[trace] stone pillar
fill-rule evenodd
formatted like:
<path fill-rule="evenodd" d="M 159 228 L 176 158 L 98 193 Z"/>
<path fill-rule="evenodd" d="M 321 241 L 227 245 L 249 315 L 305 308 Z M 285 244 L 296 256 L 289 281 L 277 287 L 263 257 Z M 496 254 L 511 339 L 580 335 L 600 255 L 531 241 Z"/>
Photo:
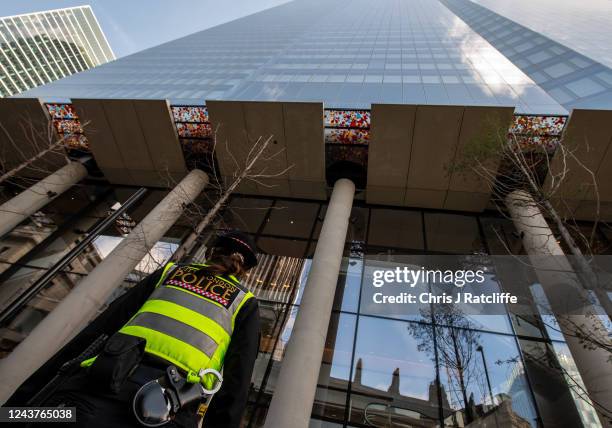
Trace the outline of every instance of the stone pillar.
<path fill-rule="evenodd" d="M 182 214 L 183 204 L 192 202 L 199 194 L 208 182 L 207 174 L 199 170 L 193 170 L 157 205 L 107 257 L 64 298 L 58 306 L 4 359 L 0 361 L 0 403 L 4 403 L 21 384 L 91 320 L 129 273 Z"/>
<path fill-rule="evenodd" d="M 610 339 L 604 333 L 605 329 L 594 309 L 586 292 L 580 284 L 577 276 L 536 203 L 530 194 L 521 190 L 515 190 L 506 197 L 505 203 L 512 217 L 515 227 L 522 237 L 522 242 L 552 310 L 556 317 L 560 328 L 591 400 L 608 409 L 612 409 L 612 364 L 609 360 L 610 353 L 600 348 L 587 350 L 579 338 L 575 337 L 575 329 L 578 325 L 582 331 L 590 332 L 604 343 Z M 608 422 L 595 404 L 602 426 L 608 426 Z M 577 390 L 577 394 L 584 395 L 583 391 Z"/>
<path fill-rule="evenodd" d="M 337 283 L 355 190 L 355 186 L 350 180 L 340 179 L 335 184 L 318 241 L 299 310 L 282 364 L 278 381 L 266 419 L 265 427 L 272 428 L 281 427 L 304 428 L 308 427 L 315 395 L 317 382 Z"/>
<path fill-rule="evenodd" d="M 0 237 L 9 232 L 21 222 L 39 210 L 56 197 L 87 176 L 87 169 L 80 162 L 71 162 L 54 173 L 48 176 L 5 203 L 0 208 Z"/>

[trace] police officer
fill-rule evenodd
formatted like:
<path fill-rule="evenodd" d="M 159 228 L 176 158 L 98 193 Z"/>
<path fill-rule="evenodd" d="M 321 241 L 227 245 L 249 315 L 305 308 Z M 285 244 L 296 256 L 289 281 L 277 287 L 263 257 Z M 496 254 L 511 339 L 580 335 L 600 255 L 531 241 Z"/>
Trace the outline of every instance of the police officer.
<path fill-rule="evenodd" d="M 209 407 L 203 404 L 206 396 L 192 401 L 172 395 L 180 403 L 164 426 L 196 426 L 203 421 L 203 427 L 238 427 L 246 404 L 253 367 L 258 352 L 260 325 L 257 299 L 239 283 L 245 273 L 257 264 L 255 244 L 249 236 L 237 231 L 231 231 L 217 236 L 207 263 L 181 265 L 170 263 L 149 276 L 116 300 L 79 334 L 24 383 L 6 405 L 22 405 L 52 378 L 62 363 L 76 356 L 103 333 L 110 336 L 102 350 L 93 358 L 81 363 L 82 368 L 59 386 L 56 391 L 38 405 L 76 407 L 77 427 L 140 426 L 139 421 L 155 421 L 156 415 L 165 409 L 153 408 L 156 397 L 133 400 L 153 385 L 159 391 L 160 386 L 193 395 L 194 389 L 212 392 L 219 384 L 215 371 L 223 373 L 221 387 L 212 398 L 208 397 Z M 169 378 L 171 370 L 183 387 L 179 388 Z M 169 398 L 167 392 L 159 397 Z"/>

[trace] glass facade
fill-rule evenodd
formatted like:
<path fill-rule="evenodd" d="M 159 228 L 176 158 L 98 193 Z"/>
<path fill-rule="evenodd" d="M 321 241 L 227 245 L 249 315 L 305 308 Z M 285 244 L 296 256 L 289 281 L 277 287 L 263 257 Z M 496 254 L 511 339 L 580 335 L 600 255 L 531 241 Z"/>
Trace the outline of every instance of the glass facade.
<path fill-rule="evenodd" d="M 612 107 L 612 51 L 608 41 L 612 35 L 609 27 L 612 23 L 610 6 L 597 1 L 592 4 L 556 4 L 546 1 L 513 3 L 483 0 L 439 0 L 518 67 L 558 102 L 569 110 L 578 107 L 585 108 L 608 109 Z"/>
<path fill-rule="evenodd" d="M 318 381 L 311 426 L 383 427 L 398 426 L 436 427 L 495 426 L 495 418 L 513 423 L 512 427 L 599 427 L 595 413 L 576 387 L 570 387 L 580 377 L 561 335 L 543 325 L 542 321 L 512 313 L 468 316 L 436 309 L 409 316 L 373 305 L 364 295 L 368 270 L 375 266 L 406 266 L 406 257 L 475 255 L 522 254 L 521 242 L 510 220 L 492 212 L 476 214 L 378 206 L 356 201 L 353 207 Z M 263 426 L 301 300 L 327 205 L 318 201 L 234 195 L 208 232 L 237 227 L 253 235 L 260 250 L 259 265 L 243 281 L 259 299 L 262 324 L 260 347 L 242 426 L 255 427 Z M 102 220 L 138 192 L 137 188 L 91 184 L 78 184 L 3 239 L 0 277 L 3 307 L 22 290 L 18 286 L 31 285 L 52 267 Z M 4 355 L 20 342 L 76 284 L 110 252 L 166 193 L 150 188 L 142 198 L 99 234 L 70 264 L 57 272 L 43 289 L 14 315 L 1 321 L 0 351 Z M 191 223 L 188 216 L 174 225 L 124 282 L 113 298 L 164 262 L 189 233 Z M 600 225 L 598 230 L 604 254 L 610 247 L 606 226 Z M 196 202 L 205 206 L 215 195 L 205 194 Z M 490 287 L 504 287 L 504 281 L 490 277 Z"/>
<path fill-rule="evenodd" d="M 327 108 L 354 109 L 369 108 L 372 103 L 393 103 L 516 106 L 519 113 L 548 114 L 566 114 L 566 109 L 490 43 L 439 1 L 413 0 L 408 1 L 386 0 L 373 4 L 364 0 L 355 0 L 349 3 L 338 1 L 296 1 L 292 2 L 149 49 L 25 93 L 29 97 L 41 97 L 49 101 L 64 101 L 68 98 L 111 98 L 168 99 L 174 104 L 204 104 L 205 100 L 323 101 Z"/>
<path fill-rule="evenodd" d="M 479 215 L 428 210 L 395 209 L 356 202 L 353 209 L 323 357 L 312 414 L 311 427 L 380 427 L 403 426 L 430 427 L 499 426 L 502 420 L 514 427 L 567 426 L 599 427 L 593 408 L 577 395 L 569 379 L 553 367 L 563 363 L 573 375 L 578 374 L 559 332 L 549 331 L 542 322 L 511 313 L 492 315 L 467 315 L 437 309 L 415 316 L 393 313 L 386 304 L 376 307 L 363 294 L 368 268 L 382 265 L 405 266 L 407 253 L 415 257 L 470 254 L 506 254 L 510 247 L 515 254 L 522 254 L 521 242 L 510 220 L 490 212 Z M 235 196 L 216 227 L 240 227 L 252 233 L 262 253 L 258 270 L 249 275 L 248 283 L 260 300 L 262 323 L 262 337 L 243 427 L 263 426 L 301 300 L 326 205 L 315 201 Z M 491 287 L 503 287 L 503 281 L 490 276 Z"/>
<path fill-rule="evenodd" d="M 532 30 L 538 31 L 544 36 L 564 45 L 608 67 L 612 67 L 612 47 L 609 42 L 612 37 L 612 4 L 606 0 L 591 0 L 582 3 L 574 2 L 558 2 L 554 0 L 540 0 L 536 1 L 518 0 L 475 0 L 474 2 L 487 8 Z M 527 10 L 531 13 L 521 13 Z"/>
<path fill-rule="evenodd" d="M 82 6 L 0 18 L 0 96 L 4 97 L 16 94 L 27 90 L 100 65 L 116 59 L 90 7 Z"/>

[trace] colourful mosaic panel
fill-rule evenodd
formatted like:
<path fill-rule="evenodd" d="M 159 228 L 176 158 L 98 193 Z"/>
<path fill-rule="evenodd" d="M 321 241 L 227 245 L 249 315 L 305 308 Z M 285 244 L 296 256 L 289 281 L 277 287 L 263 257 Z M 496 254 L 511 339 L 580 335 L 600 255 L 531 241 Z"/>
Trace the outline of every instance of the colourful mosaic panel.
<path fill-rule="evenodd" d="M 519 115 L 515 115 L 510 130 L 511 133 L 517 134 L 540 135 L 561 135 L 562 132 L 567 120 L 567 116 L 541 116 Z"/>
<path fill-rule="evenodd" d="M 171 109 L 173 117 L 175 122 L 207 123 L 209 122 L 209 118 L 207 108 L 203 106 L 172 106 Z"/>
<path fill-rule="evenodd" d="M 177 131 L 180 138 L 208 138 L 212 137 L 212 126 L 208 123 L 185 123 L 177 122 L 176 125 Z"/>
<path fill-rule="evenodd" d="M 45 105 L 52 119 L 53 125 L 59 137 L 64 139 L 64 144 L 70 149 L 89 150 L 89 144 L 83 132 L 83 128 L 75 111 L 73 106 L 69 104 L 50 103 Z"/>
<path fill-rule="evenodd" d="M 57 104 L 54 103 L 50 104 L 45 104 L 53 120 L 60 119 L 78 119 L 78 115 L 76 113 L 72 104 Z"/>
<path fill-rule="evenodd" d="M 366 110 L 333 110 L 331 109 L 324 112 L 325 140 L 325 144 L 347 144 L 352 145 L 359 144 L 368 145 L 370 138 L 370 111 Z"/>
<path fill-rule="evenodd" d="M 509 131 L 509 138 L 515 138 L 523 150 L 528 151 L 532 151 L 536 149 L 543 149 L 549 153 L 554 152 L 561 140 L 561 136 L 567 120 L 567 116 L 545 116 L 515 115 Z"/>
<path fill-rule="evenodd" d="M 60 137 L 63 137 L 65 145 L 71 148 L 83 150 L 89 150 L 89 144 L 84 134 L 77 134 L 61 135 L 60 133 Z"/>
<path fill-rule="evenodd" d="M 358 144 L 369 144 L 370 135 L 369 130 L 357 129 L 342 129 L 327 128 L 325 131 L 325 144 L 347 144 L 351 145 Z"/>
<path fill-rule="evenodd" d="M 518 143 L 521 148 L 526 151 L 532 151 L 532 150 L 544 148 L 546 152 L 550 153 L 554 152 L 560 141 L 560 137 L 556 136 L 540 136 L 518 135 L 514 135 L 513 137 Z"/>
<path fill-rule="evenodd" d="M 53 122 L 56 129 L 58 133 L 63 134 L 82 134 L 83 132 L 82 125 L 81 127 L 80 121 L 76 120 L 54 120 Z"/>
<path fill-rule="evenodd" d="M 324 126 L 334 128 L 353 128 L 370 129 L 370 111 L 366 110 L 325 110 L 324 115 Z"/>

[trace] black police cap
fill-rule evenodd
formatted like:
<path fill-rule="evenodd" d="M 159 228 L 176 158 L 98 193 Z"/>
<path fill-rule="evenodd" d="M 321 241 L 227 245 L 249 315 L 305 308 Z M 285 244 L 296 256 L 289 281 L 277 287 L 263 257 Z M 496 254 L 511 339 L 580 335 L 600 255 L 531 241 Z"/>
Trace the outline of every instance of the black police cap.
<path fill-rule="evenodd" d="M 244 256 L 245 263 L 245 267 L 251 268 L 257 265 L 257 256 L 256 258 L 257 251 L 255 243 L 251 236 L 239 231 L 236 230 L 232 231 L 227 231 L 218 235 L 212 247 L 218 247 L 227 248 L 234 252 L 237 252 Z"/>

